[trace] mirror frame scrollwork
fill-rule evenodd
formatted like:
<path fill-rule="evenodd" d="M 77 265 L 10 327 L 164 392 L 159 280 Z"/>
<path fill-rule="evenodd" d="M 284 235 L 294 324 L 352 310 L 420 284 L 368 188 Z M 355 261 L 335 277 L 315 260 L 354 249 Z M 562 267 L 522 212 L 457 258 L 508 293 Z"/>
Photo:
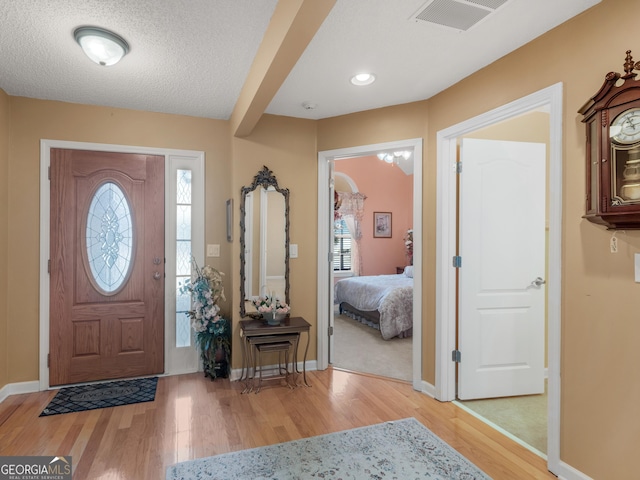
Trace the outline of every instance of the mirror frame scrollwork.
<path fill-rule="evenodd" d="M 246 225 L 245 221 L 246 211 L 246 196 L 261 186 L 266 189 L 272 187 L 284 196 L 285 210 L 285 303 L 290 304 L 289 292 L 290 288 L 289 275 L 289 246 L 290 242 L 289 233 L 289 189 L 279 187 L 278 182 L 272 171 L 265 166 L 261 169 L 254 177 L 253 182 L 250 186 L 243 186 L 241 189 L 240 212 L 240 316 L 244 317 L 248 316 L 252 317 L 260 315 L 252 313 L 247 313 L 245 306 L 247 299 L 245 297 L 245 275 Z"/>

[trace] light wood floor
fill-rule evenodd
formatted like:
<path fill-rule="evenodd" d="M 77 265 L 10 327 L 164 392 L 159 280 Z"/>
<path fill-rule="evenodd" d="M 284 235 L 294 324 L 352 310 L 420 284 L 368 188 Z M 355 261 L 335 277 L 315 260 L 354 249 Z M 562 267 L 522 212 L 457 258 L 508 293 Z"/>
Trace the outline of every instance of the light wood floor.
<path fill-rule="evenodd" d="M 72 455 L 74 479 L 164 479 L 166 467 L 177 462 L 349 429 L 413 416 L 496 480 L 556 478 L 546 471 L 546 461 L 510 440 L 451 403 L 442 403 L 413 390 L 408 383 L 330 369 L 307 374 L 312 387 L 292 390 L 278 386 L 263 388 L 259 394 L 241 394 L 242 385 L 222 378 L 213 382 L 199 374 L 194 374 L 160 378 L 155 402 L 46 417 L 37 417 L 54 395 L 55 391 L 9 396 L 0 406 L 0 455 Z"/>

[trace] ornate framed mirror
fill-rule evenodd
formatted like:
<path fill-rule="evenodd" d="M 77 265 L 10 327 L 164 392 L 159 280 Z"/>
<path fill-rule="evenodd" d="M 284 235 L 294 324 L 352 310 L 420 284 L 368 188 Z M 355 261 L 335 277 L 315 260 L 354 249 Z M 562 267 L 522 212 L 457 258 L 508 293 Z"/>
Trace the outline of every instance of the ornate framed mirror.
<path fill-rule="evenodd" d="M 254 177 L 252 184 L 241 188 L 240 215 L 240 244 L 241 248 L 240 279 L 240 317 L 257 316 L 250 299 L 260 295 L 276 295 L 289 305 L 289 189 L 279 187 L 277 179 L 265 165 Z"/>

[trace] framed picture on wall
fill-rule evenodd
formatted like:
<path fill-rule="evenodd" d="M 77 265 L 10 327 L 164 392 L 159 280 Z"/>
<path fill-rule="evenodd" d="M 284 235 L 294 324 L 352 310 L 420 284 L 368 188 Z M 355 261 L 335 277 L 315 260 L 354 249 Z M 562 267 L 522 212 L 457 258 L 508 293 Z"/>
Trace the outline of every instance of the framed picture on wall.
<path fill-rule="evenodd" d="M 391 212 L 374 212 L 374 238 L 392 238 L 392 216 Z"/>

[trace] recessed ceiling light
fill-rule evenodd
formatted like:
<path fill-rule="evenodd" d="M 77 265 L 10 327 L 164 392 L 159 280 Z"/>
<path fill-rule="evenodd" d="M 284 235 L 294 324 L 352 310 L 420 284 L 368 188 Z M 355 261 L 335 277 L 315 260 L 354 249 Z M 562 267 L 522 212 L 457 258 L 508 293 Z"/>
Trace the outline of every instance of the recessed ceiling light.
<path fill-rule="evenodd" d="M 353 85 L 360 86 L 370 85 L 374 82 L 376 78 L 374 74 L 368 73 L 361 73 L 351 77 L 350 81 Z"/>
<path fill-rule="evenodd" d="M 89 58 L 96 63 L 103 66 L 108 66 L 116 64 L 129 51 L 129 45 L 123 38 L 116 34 L 107 30 L 97 27 L 79 27 L 74 32 L 74 38 Z"/>

